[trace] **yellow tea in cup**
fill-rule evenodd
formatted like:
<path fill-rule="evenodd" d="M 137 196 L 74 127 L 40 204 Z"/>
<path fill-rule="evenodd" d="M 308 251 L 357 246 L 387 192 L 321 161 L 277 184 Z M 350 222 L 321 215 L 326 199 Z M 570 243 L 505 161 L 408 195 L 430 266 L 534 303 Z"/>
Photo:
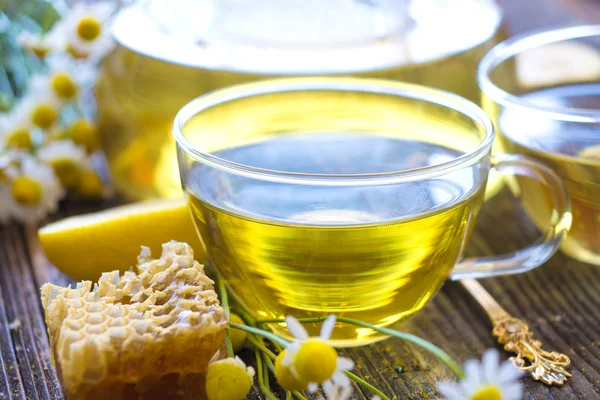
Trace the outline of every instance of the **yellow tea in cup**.
<path fill-rule="evenodd" d="M 495 121 L 500 133 L 501 145 L 506 152 L 523 154 L 536 158 L 553 169 L 563 180 L 571 199 L 573 215 L 572 227 L 561 247 L 565 253 L 582 261 L 600 265 L 600 47 L 597 41 L 600 37 L 600 25 L 570 28 L 522 35 L 500 45 L 489 53 L 482 62 L 480 69 L 480 82 L 484 95 L 484 108 Z M 524 207 L 538 226 L 544 226 L 551 215 L 552 209 L 547 190 L 535 182 L 517 180 L 519 192 L 524 202 Z M 516 63 L 518 75 L 507 81 L 504 75 L 500 81 L 494 75 L 494 69 L 509 63 Z"/>
<path fill-rule="evenodd" d="M 557 216 L 547 231 L 545 241 L 521 252 L 495 259 L 467 260 L 455 268 L 471 233 L 478 210 L 483 202 L 493 136 L 492 124 L 478 107 L 456 96 L 418 86 L 376 80 L 310 78 L 267 81 L 214 92 L 189 104 L 179 113 L 174 126 L 182 181 L 196 226 L 209 258 L 250 312 L 263 319 L 324 316 L 333 313 L 386 327 L 419 311 L 448 277 L 479 276 L 520 271 L 537 266 L 551 255 L 568 227 L 566 214 L 569 206 L 560 182 L 551 171 L 526 159 L 510 158 L 493 162 L 500 173 L 535 173 L 551 193 Z M 340 323 L 332 338 L 336 345 L 355 345 L 379 339 L 374 331 Z M 285 334 L 284 327 L 273 325 L 279 334 Z M 314 334 L 319 326 L 309 326 Z"/>

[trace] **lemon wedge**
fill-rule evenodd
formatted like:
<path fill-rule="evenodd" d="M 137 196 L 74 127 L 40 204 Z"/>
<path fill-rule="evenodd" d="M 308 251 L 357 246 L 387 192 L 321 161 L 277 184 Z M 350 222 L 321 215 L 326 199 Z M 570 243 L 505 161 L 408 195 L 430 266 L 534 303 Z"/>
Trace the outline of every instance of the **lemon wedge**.
<path fill-rule="evenodd" d="M 123 272 L 136 264 L 141 245 L 149 247 L 154 255 L 161 255 L 161 245 L 171 240 L 186 242 L 193 248 L 196 260 L 202 262 L 204 258 L 204 248 L 195 230 L 185 199 L 175 200 L 155 200 L 131 204 L 89 214 L 71 217 L 50 224 L 37 231 L 43 249 L 49 261 L 64 273 L 76 280 L 97 280 L 102 273 L 118 269 Z"/>

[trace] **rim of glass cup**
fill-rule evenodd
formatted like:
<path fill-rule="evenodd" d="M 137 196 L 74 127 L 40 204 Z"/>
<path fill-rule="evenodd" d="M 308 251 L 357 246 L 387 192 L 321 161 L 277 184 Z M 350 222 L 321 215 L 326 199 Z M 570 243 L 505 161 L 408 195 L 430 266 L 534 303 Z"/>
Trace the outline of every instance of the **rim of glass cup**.
<path fill-rule="evenodd" d="M 485 112 L 477 105 L 457 95 L 448 92 L 419 85 L 378 79 L 333 77 L 298 77 L 263 80 L 258 82 L 235 85 L 208 93 L 197 98 L 186 105 L 176 115 L 173 126 L 173 134 L 179 148 L 196 161 L 215 168 L 239 175 L 275 182 L 299 184 L 344 186 L 389 184 L 433 178 L 475 164 L 488 153 L 492 145 L 495 133 L 493 124 Z M 428 102 L 457 111 L 473 121 L 485 134 L 477 146 L 461 155 L 449 161 L 424 167 L 379 173 L 353 174 L 327 174 L 299 173 L 259 168 L 226 160 L 208 152 L 193 144 L 186 138 L 183 129 L 185 125 L 191 118 L 205 110 L 230 101 L 260 95 L 311 90 L 320 91 L 343 91 L 372 93 L 411 98 Z"/>
<path fill-rule="evenodd" d="M 497 86 L 492 82 L 489 76 L 492 70 L 505 61 L 525 51 L 557 42 L 600 35 L 600 24 L 594 25 L 582 25 L 551 29 L 536 30 L 523 33 L 506 40 L 495 46 L 482 58 L 477 71 L 477 78 L 480 89 L 493 101 L 505 107 L 517 108 L 550 119 L 570 122 L 587 123 L 600 123 L 600 111 L 570 107 L 560 107 L 542 106 L 535 104 L 511 94 Z"/>

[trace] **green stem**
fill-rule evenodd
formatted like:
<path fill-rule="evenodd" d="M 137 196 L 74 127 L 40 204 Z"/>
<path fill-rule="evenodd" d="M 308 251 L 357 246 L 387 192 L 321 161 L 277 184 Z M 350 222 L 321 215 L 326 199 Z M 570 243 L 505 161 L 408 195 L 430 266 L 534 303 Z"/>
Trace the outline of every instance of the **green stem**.
<path fill-rule="evenodd" d="M 257 348 L 260 350 L 270 358 L 274 361 L 277 357 L 274 353 L 265 346 L 263 342 L 252 335 L 248 335 L 247 340 L 251 343 Z"/>
<path fill-rule="evenodd" d="M 429 351 L 435 355 L 450 368 L 459 379 L 464 379 L 464 373 L 461 367 L 445 352 L 440 348 L 433 344 L 417 336 L 387 328 L 382 327 L 378 327 L 372 324 L 346 317 L 336 317 L 337 321 L 346 323 L 371 329 L 384 334 L 411 342 Z M 304 323 L 322 322 L 326 319 L 323 317 L 316 317 L 314 318 L 301 318 L 297 321 Z M 267 323 L 281 323 L 286 321 L 283 319 L 271 319 L 267 320 L 259 320 L 256 322 L 262 324 Z"/>
<path fill-rule="evenodd" d="M 309 400 L 306 397 L 299 392 L 297 391 L 293 391 L 292 393 L 296 399 L 301 400 Z"/>
<path fill-rule="evenodd" d="M 243 306 L 238 306 L 235 302 L 234 305 L 231 305 L 231 312 L 240 316 L 247 324 L 251 325 L 255 325 L 256 318 L 251 314 L 246 311 Z"/>
<path fill-rule="evenodd" d="M 279 400 L 271 391 L 268 382 L 268 372 L 267 375 L 267 379 L 265 382 L 264 367 L 262 357 L 258 349 L 255 350 L 255 355 L 257 367 L 257 373 L 259 386 L 262 392 L 268 399 L 275 400 Z"/>
<path fill-rule="evenodd" d="M 227 292 L 222 279 L 218 279 L 217 283 L 219 292 L 219 296 L 226 315 L 226 318 L 229 324 L 226 329 L 226 333 L 225 340 L 227 355 L 229 357 L 234 357 L 234 353 L 231 340 L 230 332 L 230 328 L 231 322 L 229 305 Z"/>
<path fill-rule="evenodd" d="M 257 328 L 250 326 L 233 323 L 231 323 L 228 325 L 232 328 L 241 330 L 259 335 L 268 339 L 284 347 L 289 346 L 289 342 L 282 338 L 270 332 Z"/>
<path fill-rule="evenodd" d="M 348 377 L 349 377 L 356 382 L 362 386 L 366 388 L 374 394 L 379 396 L 382 400 L 392 400 L 387 396 L 383 393 L 383 392 L 366 381 L 358 376 L 349 371 L 344 371 Z"/>

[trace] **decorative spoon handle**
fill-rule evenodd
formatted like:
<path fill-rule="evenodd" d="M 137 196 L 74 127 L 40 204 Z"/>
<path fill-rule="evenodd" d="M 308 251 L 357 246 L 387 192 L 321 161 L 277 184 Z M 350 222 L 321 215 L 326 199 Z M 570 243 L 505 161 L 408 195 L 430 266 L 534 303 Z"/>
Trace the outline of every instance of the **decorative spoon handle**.
<path fill-rule="evenodd" d="M 460 281 L 487 313 L 493 325 L 493 334 L 503 346 L 505 350 L 517 354 L 510 358 L 516 368 L 531 375 L 534 380 L 542 382 L 547 385 L 563 385 L 571 374 L 566 370 L 571 364 L 570 358 L 566 355 L 555 351 L 551 352 L 542 349 L 542 343 L 536 339 L 525 322 L 508 314 L 475 279 L 465 279 Z"/>

